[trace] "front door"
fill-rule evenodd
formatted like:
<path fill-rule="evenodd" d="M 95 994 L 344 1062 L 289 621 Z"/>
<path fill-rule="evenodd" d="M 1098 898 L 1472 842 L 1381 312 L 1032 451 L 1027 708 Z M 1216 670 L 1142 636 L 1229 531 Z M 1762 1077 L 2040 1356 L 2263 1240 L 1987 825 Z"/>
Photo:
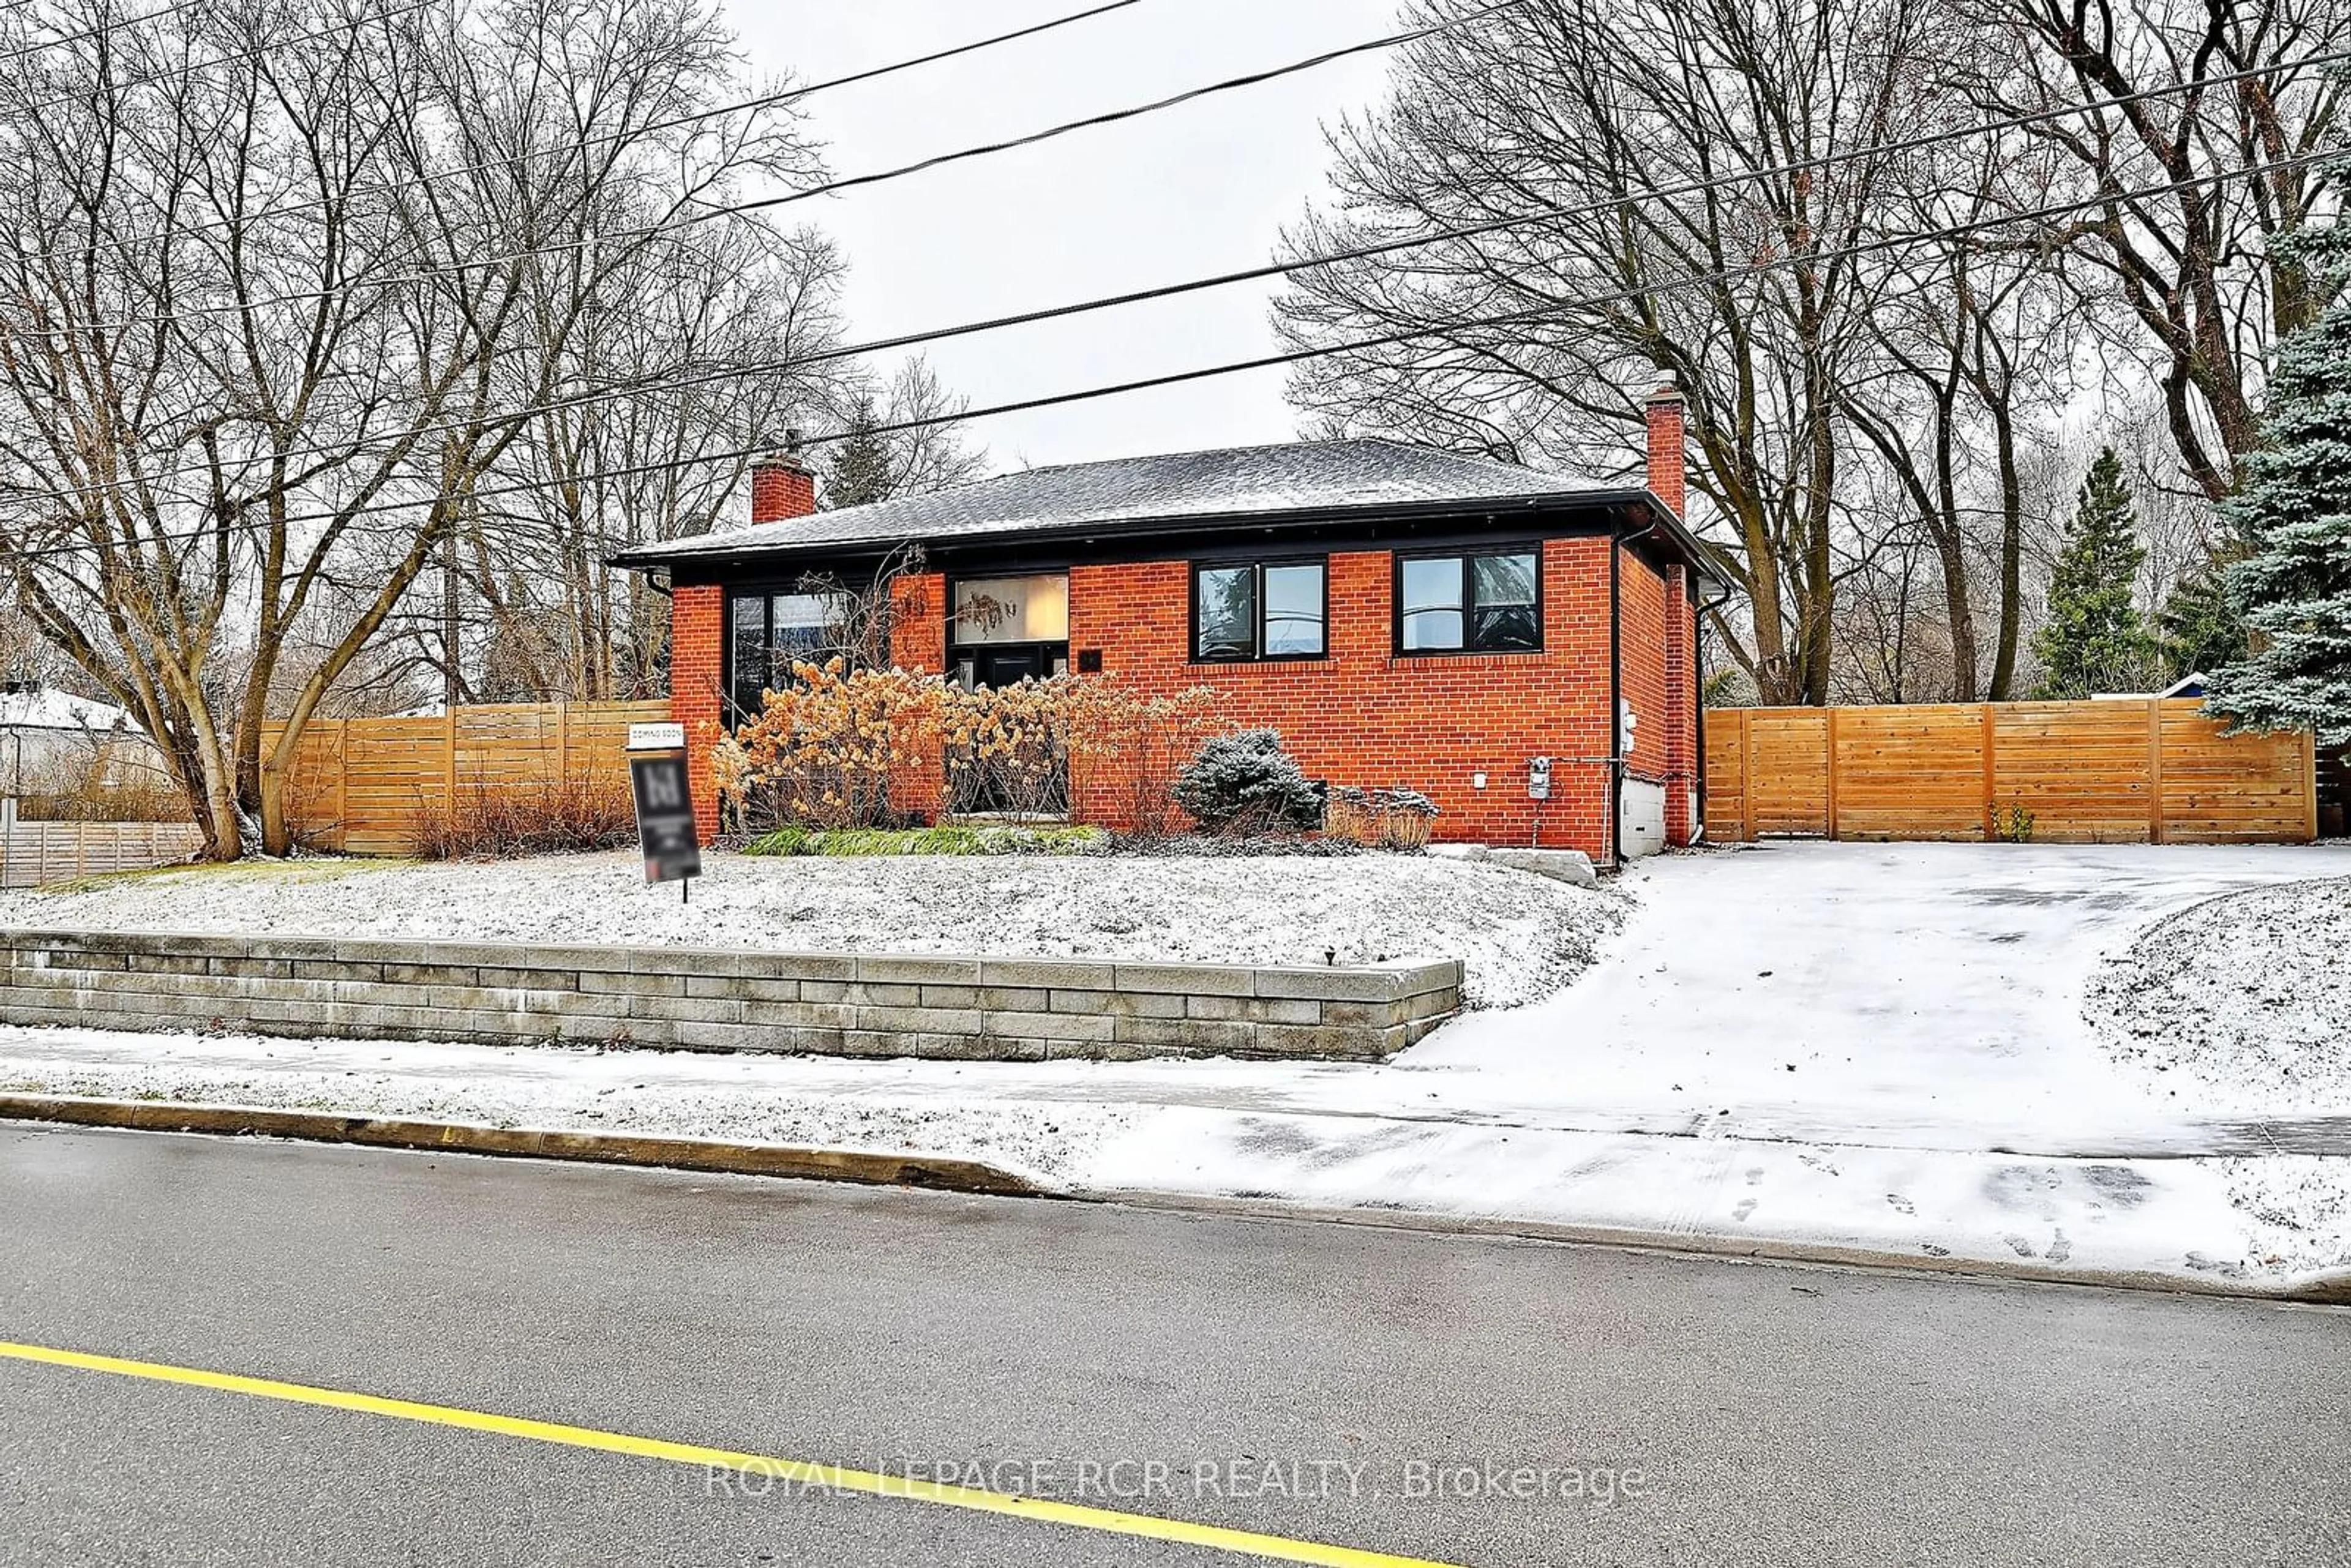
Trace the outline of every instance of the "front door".
<path fill-rule="evenodd" d="M 1068 762 L 1047 733 L 1013 738 L 1009 747 L 963 758 L 961 766 L 952 768 L 955 810 L 960 814 L 1066 815 L 1068 809 Z M 972 684 L 996 690 L 1016 685 L 1026 680 L 1045 680 L 1066 664 L 1066 644 L 1019 643 L 970 649 Z"/>
<path fill-rule="evenodd" d="M 1024 644 L 1007 647 L 977 649 L 974 653 L 974 677 L 976 685 L 993 688 L 1017 685 L 1024 679 L 1044 679 L 1048 671 L 1046 650 L 1042 644 Z"/>

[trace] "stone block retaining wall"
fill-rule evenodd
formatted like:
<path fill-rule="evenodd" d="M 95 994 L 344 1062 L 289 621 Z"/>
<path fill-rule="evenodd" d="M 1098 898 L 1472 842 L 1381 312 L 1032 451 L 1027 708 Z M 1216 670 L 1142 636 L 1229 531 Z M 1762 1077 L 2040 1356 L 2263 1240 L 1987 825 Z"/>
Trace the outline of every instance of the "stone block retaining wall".
<path fill-rule="evenodd" d="M 975 1060 L 1213 1056 L 1377 1059 L 1414 1042 L 1458 1009 L 1461 966 L 1455 961 L 1349 968 L 1276 967 L 952 956 L 784 955 L 757 952 L 121 933 L 0 932 L 0 1022 L 150 1030 L 210 1030 L 269 1035 L 528 1044 L 579 1042 L 679 1049 Z"/>

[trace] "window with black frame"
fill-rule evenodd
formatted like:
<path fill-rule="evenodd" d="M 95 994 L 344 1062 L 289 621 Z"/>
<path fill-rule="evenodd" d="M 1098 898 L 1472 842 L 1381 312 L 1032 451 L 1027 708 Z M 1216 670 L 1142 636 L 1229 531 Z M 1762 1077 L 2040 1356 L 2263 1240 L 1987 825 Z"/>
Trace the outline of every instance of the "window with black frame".
<path fill-rule="evenodd" d="M 738 591 L 730 600 L 729 653 L 731 722 L 739 723 L 761 711 L 764 693 L 789 682 L 794 663 L 823 659 L 840 648 L 845 638 L 850 602 L 840 593 Z"/>
<path fill-rule="evenodd" d="M 1322 559 L 1235 563 L 1196 563 L 1193 574 L 1193 653 L 1197 662 L 1240 662 L 1323 657 L 1327 644 L 1327 562 Z"/>
<path fill-rule="evenodd" d="M 1519 545 L 1494 549 L 1398 558 L 1396 575 L 1396 649 L 1401 653 L 1535 652 L 1542 648 L 1539 546 Z"/>

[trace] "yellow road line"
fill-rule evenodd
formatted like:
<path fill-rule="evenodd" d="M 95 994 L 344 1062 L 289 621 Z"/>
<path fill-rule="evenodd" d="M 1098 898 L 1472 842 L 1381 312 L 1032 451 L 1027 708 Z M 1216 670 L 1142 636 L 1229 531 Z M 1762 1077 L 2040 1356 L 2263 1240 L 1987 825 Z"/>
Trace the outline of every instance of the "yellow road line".
<path fill-rule="evenodd" d="M 1108 1533 L 1141 1537 L 1271 1561 L 1341 1568 L 1450 1568 L 1425 1560 L 811 1462 L 750 1454 L 573 1426 L 201 1369 L 0 1341 L 0 1357 L 482 1432 L 574 1448 L 737 1471 L 758 1478 L 978 1511 Z"/>

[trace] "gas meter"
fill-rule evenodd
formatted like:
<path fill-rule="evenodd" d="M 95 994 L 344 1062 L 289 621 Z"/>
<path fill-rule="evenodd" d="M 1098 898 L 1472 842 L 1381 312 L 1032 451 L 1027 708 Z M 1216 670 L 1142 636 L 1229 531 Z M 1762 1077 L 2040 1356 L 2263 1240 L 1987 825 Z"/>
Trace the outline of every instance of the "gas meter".
<path fill-rule="evenodd" d="M 1549 757 L 1536 757 L 1529 759 L 1527 791 L 1529 798 L 1537 800 L 1549 800 L 1552 792 L 1552 758 Z"/>

